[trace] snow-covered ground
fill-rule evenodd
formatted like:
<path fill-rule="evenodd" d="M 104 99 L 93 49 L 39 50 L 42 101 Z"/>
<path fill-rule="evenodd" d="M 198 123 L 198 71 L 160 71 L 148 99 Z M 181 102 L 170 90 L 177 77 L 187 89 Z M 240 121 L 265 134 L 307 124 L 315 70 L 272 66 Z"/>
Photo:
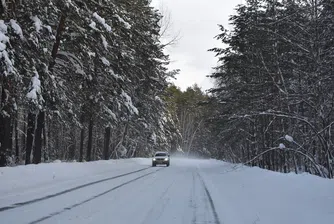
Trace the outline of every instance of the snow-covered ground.
<path fill-rule="evenodd" d="M 80 223 L 150 224 L 157 223 L 166 224 L 177 223 L 202 224 L 206 223 L 227 224 L 315 224 L 332 224 L 334 219 L 334 180 L 329 180 L 306 174 L 297 175 L 293 174 L 284 174 L 222 162 L 215 160 L 204 160 L 171 158 L 171 167 L 150 167 L 151 163 L 150 159 L 136 159 L 101 161 L 86 163 L 57 163 L 23 166 L 8 168 L 0 168 L 0 223 Z"/>

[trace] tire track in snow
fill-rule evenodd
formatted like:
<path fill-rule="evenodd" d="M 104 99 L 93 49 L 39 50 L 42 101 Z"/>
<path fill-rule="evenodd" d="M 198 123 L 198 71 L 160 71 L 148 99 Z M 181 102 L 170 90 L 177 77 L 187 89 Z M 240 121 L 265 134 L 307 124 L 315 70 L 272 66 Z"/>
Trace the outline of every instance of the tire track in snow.
<path fill-rule="evenodd" d="M 193 210 L 193 217 L 191 222 L 192 224 L 196 224 L 197 222 L 197 212 L 196 195 L 196 179 L 195 174 L 196 173 L 192 172 L 192 190 L 191 194 L 190 205 Z"/>
<path fill-rule="evenodd" d="M 127 173 L 103 179 L 96 181 L 91 182 L 81 185 L 53 194 L 30 200 L 13 204 L 8 206 L 2 207 L 0 207 L 0 213 L 5 211 L 17 208 L 35 203 L 42 201 L 59 196 L 76 190 L 93 185 L 103 182 L 115 179 L 126 176 L 132 174 L 140 172 L 151 168 L 152 167 L 148 167 L 144 168 Z"/>
<path fill-rule="evenodd" d="M 170 198 L 163 198 L 165 197 L 167 193 L 174 184 L 175 183 L 175 179 L 174 179 L 163 192 L 160 196 L 159 199 L 157 199 L 155 204 L 149 211 L 146 215 L 144 219 L 145 220 L 141 222 L 141 224 L 152 223 L 148 221 L 152 218 L 152 214 L 156 215 L 156 218 L 160 218 L 162 213 L 169 202 L 170 200 Z M 153 212 L 156 210 L 157 210 L 157 212 Z M 161 202 L 162 200 L 162 204 Z"/>
<path fill-rule="evenodd" d="M 197 171 L 197 176 L 198 176 L 201 182 L 209 202 L 211 209 L 212 212 L 214 217 L 214 222 L 212 223 L 219 224 L 220 224 L 220 221 L 217 213 L 215 207 L 213 200 L 208 189 L 207 188 L 207 187 L 204 181 L 198 172 Z M 194 222 L 193 224 L 195 224 Z"/>
<path fill-rule="evenodd" d="M 111 192 L 124 186 L 134 182 L 145 177 L 157 172 L 163 168 L 161 168 L 154 171 L 140 176 L 124 183 L 112 188 L 97 195 L 91 197 L 81 202 L 75 204 L 69 207 L 67 207 L 57 212 L 55 212 L 51 214 L 34 221 L 33 221 L 28 224 L 36 224 L 51 218 L 64 212 L 68 211 L 81 205 L 91 201 L 106 194 Z"/>

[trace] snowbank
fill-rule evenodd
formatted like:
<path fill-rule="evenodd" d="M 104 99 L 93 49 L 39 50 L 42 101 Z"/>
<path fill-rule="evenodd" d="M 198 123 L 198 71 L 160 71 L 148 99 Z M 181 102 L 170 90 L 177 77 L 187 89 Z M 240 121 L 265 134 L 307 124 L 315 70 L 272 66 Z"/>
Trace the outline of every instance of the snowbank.
<path fill-rule="evenodd" d="M 215 205 L 218 209 L 220 219 L 222 223 L 244 224 L 250 224 L 254 223 L 259 224 L 315 224 L 313 223 L 329 224 L 334 222 L 334 180 L 330 179 L 326 179 L 305 173 L 297 175 L 293 173 L 285 174 L 261 169 L 257 167 L 249 167 L 221 162 L 219 166 L 215 161 L 216 167 L 204 167 L 200 168 L 203 177 L 214 200 Z"/>

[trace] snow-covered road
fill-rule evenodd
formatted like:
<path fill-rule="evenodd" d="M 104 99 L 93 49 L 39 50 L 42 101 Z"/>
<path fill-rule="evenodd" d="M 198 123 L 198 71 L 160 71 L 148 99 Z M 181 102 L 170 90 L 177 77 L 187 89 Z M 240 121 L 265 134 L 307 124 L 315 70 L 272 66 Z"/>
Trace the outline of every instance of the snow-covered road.
<path fill-rule="evenodd" d="M 266 223 L 277 224 L 315 223 L 330 224 L 334 219 L 334 182 L 309 175 L 280 174 L 258 169 L 238 166 L 214 160 L 201 160 L 172 158 L 171 167 L 150 167 L 150 159 L 138 159 L 115 161 L 102 161 L 82 164 L 76 163 L 67 163 L 34 165 L 12 168 L 1 168 L 0 179 L 8 182 L 1 182 L 0 191 L 0 223 L 75 223 L 156 224 L 197 224 L 218 223 L 239 224 Z"/>

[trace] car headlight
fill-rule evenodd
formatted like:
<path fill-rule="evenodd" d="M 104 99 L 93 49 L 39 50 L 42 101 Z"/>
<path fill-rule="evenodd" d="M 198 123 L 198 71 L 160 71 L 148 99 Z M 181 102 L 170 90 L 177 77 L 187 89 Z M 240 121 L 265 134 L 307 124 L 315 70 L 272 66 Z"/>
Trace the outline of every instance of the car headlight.
<path fill-rule="evenodd" d="M 157 159 L 153 158 L 153 162 L 154 161 Z"/>
<path fill-rule="evenodd" d="M 163 159 L 166 161 L 168 161 L 168 158 Z"/>

